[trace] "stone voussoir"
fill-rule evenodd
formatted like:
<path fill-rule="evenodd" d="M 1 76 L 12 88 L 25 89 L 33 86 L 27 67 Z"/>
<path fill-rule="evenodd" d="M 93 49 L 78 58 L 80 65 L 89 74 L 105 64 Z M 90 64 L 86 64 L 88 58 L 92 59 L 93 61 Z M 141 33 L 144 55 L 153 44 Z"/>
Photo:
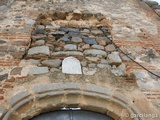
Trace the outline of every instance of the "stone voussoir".
<path fill-rule="evenodd" d="M 40 85 L 33 87 L 32 91 L 33 89 L 33 92 L 38 93 L 46 92 L 58 90 L 73 89 L 80 89 L 81 85 L 77 83 L 66 83 L 62 84 L 58 83 L 53 83 L 55 84 L 45 85 Z"/>
<path fill-rule="evenodd" d="M 30 93 L 26 90 L 24 91 L 22 91 L 11 97 L 10 102 L 9 100 L 9 105 L 12 106 L 17 102 L 26 97 L 30 95 Z"/>

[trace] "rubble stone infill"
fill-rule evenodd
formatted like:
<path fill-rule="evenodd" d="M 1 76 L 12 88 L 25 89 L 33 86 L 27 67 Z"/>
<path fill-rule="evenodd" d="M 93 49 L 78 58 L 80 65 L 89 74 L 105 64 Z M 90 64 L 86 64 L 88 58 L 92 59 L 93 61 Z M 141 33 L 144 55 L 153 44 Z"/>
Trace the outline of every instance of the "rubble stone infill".
<path fill-rule="evenodd" d="M 69 12 L 61 11 L 51 11 L 47 14 L 40 14 L 36 22 L 33 30 L 31 34 L 31 42 L 30 46 L 26 52 L 25 58 L 26 62 L 29 62 L 34 65 L 28 69 L 30 75 L 37 74 L 41 74 L 49 72 L 49 71 L 54 72 L 62 70 L 63 74 L 66 69 L 67 69 L 67 73 L 74 74 L 79 73 L 87 75 L 91 75 L 95 74 L 97 68 L 103 68 L 113 70 L 112 73 L 117 76 L 125 76 L 125 69 L 120 69 L 117 67 L 122 65 L 122 60 L 119 53 L 114 46 L 111 41 L 111 34 L 109 28 L 106 23 L 104 25 L 105 17 L 99 13 L 95 14 L 89 13 L 84 13 L 80 11 Z M 70 58 L 72 57 L 71 61 L 65 61 L 64 59 Z M 114 72 L 115 69 L 118 73 Z M 78 70 L 80 72 L 74 72 Z M 75 60 L 75 65 L 73 64 Z M 66 65 L 68 68 L 65 68 Z"/>

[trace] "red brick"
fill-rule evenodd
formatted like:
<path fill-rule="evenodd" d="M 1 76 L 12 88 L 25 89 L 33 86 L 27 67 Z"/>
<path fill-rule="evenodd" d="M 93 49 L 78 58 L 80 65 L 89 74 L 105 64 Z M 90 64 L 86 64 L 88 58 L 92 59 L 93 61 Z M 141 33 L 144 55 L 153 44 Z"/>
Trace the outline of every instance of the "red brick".
<path fill-rule="evenodd" d="M 15 80 L 14 76 L 13 78 L 12 76 L 11 78 L 6 80 L 5 82 L 14 82 Z"/>
<path fill-rule="evenodd" d="M 18 60 L 7 60 L 9 61 L 5 60 L 0 60 L 0 66 L 15 66 L 19 65 L 20 61 Z"/>
<path fill-rule="evenodd" d="M 4 94 L 4 90 L 2 89 L 0 89 L 0 94 Z"/>
<path fill-rule="evenodd" d="M 10 84 L 6 84 L 2 87 L 5 88 L 13 88 L 14 86 Z"/>
<path fill-rule="evenodd" d="M 11 41 L 11 43 L 10 41 L 11 45 L 22 46 L 28 46 L 30 41 L 26 41 L 22 40 L 20 41 Z"/>
<path fill-rule="evenodd" d="M 0 96 L 0 100 L 3 100 L 5 98 L 2 96 Z"/>

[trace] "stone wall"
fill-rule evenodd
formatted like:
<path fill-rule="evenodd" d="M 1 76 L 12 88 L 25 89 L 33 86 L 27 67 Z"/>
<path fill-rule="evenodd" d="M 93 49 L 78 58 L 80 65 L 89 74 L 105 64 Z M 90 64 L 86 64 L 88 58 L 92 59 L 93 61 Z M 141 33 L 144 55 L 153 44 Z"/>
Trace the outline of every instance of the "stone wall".
<path fill-rule="evenodd" d="M 9 5 L 11 6 L 1 7 L 0 16 L 0 104 L 0 117 L 4 120 L 14 120 L 28 119 L 45 111 L 56 110 L 65 107 L 79 107 L 106 114 L 116 119 L 128 120 L 132 117 L 125 117 L 126 114 L 150 113 L 155 114 L 159 114 L 159 100 L 160 96 L 159 91 L 160 86 L 159 79 L 125 56 L 122 52 L 123 51 L 134 60 L 147 69 L 155 74 L 160 75 L 160 49 L 159 45 L 160 41 L 160 29 L 159 16 L 148 6 L 145 3 L 138 0 L 102 0 L 84 1 L 80 0 L 66 1 L 52 1 L 48 0 L 42 1 L 18 0 Z M 71 71 L 75 74 L 67 74 L 63 68 L 63 62 L 69 59 L 70 64 L 78 63 L 77 67 Z M 122 51 L 118 50 L 111 41 L 113 41 Z M 80 69 L 76 75 L 75 72 L 78 69 Z M 144 119 L 139 117 L 133 119 Z M 110 101 L 108 105 L 105 101 Z M 115 112 L 113 108 L 118 108 Z M 33 112 L 31 114 L 27 109 Z M 149 120 L 152 118 L 144 118 Z M 52 99 L 55 102 L 51 103 Z"/>

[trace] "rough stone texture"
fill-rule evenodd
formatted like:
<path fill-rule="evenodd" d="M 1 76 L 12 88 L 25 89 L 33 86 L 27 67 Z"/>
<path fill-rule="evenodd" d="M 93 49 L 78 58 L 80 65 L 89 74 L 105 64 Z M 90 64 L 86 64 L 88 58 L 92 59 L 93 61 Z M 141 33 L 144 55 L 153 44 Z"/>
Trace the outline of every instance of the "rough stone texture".
<path fill-rule="evenodd" d="M 62 61 L 59 59 L 56 59 L 52 60 L 46 60 L 42 61 L 42 65 L 50 67 L 54 67 L 57 68 L 61 66 Z"/>
<path fill-rule="evenodd" d="M 100 35 L 104 33 L 100 30 L 91 30 L 91 33 L 94 35 Z"/>
<path fill-rule="evenodd" d="M 81 66 L 80 61 L 73 57 L 68 57 L 64 59 L 62 63 L 62 72 L 68 74 L 82 74 Z"/>
<path fill-rule="evenodd" d="M 111 66 L 107 64 L 98 64 L 97 66 L 98 68 L 102 68 L 103 69 L 104 68 L 111 69 Z"/>
<path fill-rule="evenodd" d="M 80 32 L 82 33 L 86 33 L 86 34 L 90 33 L 90 30 L 88 29 L 84 29 L 84 30 Z"/>
<path fill-rule="evenodd" d="M 96 68 L 96 64 L 90 63 L 92 64 L 88 64 L 88 67 L 91 68 Z"/>
<path fill-rule="evenodd" d="M 79 37 L 72 37 L 71 41 L 77 43 L 83 42 L 81 41 L 83 40 Z"/>
<path fill-rule="evenodd" d="M 17 67 L 13 69 L 10 74 L 13 75 L 21 75 L 22 67 Z"/>
<path fill-rule="evenodd" d="M 0 76 L 0 81 L 4 80 L 8 78 L 8 73 L 1 75 Z"/>
<path fill-rule="evenodd" d="M 48 73 L 49 72 L 48 67 L 30 67 L 28 71 L 29 76 L 30 75 L 43 74 Z"/>
<path fill-rule="evenodd" d="M 70 37 L 66 35 L 62 37 L 58 40 L 61 41 L 65 41 L 66 42 L 71 40 L 67 37 Z"/>
<path fill-rule="evenodd" d="M 40 61 L 38 60 L 32 59 L 27 60 L 25 61 L 28 62 L 32 64 L 33 65 L 39 65 L 40 63 Z"/>
<path fill-rule="evenodd" d="M 33 31 L 32 34 L 46 34 L 46 31 L 42 29 L 37 29 Z"/>
<path fill-rule="evenodd" d="M 45 43 L 45 41 L 43 40 L 39 40 L 35 42 L 35 45 L 40 46 L 44 45 Z"/>
<path fill-rule="evenodd" d="M 53 72 L 60 72 L 60 70 L 56 68 L 51 68 L 50 71 Z"/>
<path fill-rule="evenodd" d="M 116 76 L 124 76 L 124 72 L 123 74 L 122 70 L 118 69 L 117 69 L 110 70 L 112 71 L 110 72 Z"/>
<path fill-rule="evenodd" d="M 49 47 L 47 46 L 37 46 L 39 47 L 34 47 L 28 50 L 28 55 L 29 55 L 41 54 L 50 55 L 49 51 Z"/>
<path fill-rule="evenodd" d="M 27 51 L 30 43 L 42 39 L 48 42 L 47 38 L 49 35 L 50 41 L 47 45 L 58 50 L 64 50 L 62 45 L 58 39 L 64 35 L 54 35 L 53 40 L 51 40 L 53 34 L 45 35 L 37 34 L 31 37 L 31 32 L 36 29 L 35 25 L 44 25 L 45 27 L 52 24 L 57 30 L 53 31 L 49 28 L 45 31 L 50 33 L 59 30 L 58 25 L 55 27 L 56 23 L 59 24 L 70 26 L 75 28 L 79 28 L 82 26 L 87 29 L 96 25 L 106 28 L 105 33 L 118 47 L 122 47 L 124 52 L 133 57 L 138 62 L 149 70 L 155 70 L 159 74 L 159 63 L 156 59 L 159 57 L 160 51 L 159 45 L 160 37 L 159 20 L 160 10 L 156 9 L 155 11 L 149 7 L 143 2 L 139 0 L 88 0 L 84 1 L 76 0 L 69 1 L 65 0 L 56 1 L 44 0 L 46 1 L 40 0 L 25 1 L 17 0 L 9 6 L 3 7 L 3 10 L 0 10 L 0 40 L 3 40 L 0 49 L 0 65 L 3 70 L 0 75 L 8 73 L 10 78 L 10 71 L 16 67 L 28 66 L 29 63 L 24 63 L 21 58 L 11 56 L 14 52 L 16 55 L 20 48 L 24 47 Z M 106 109 L 102 113 L 110 116 L 114 116 L 116 110 L 119 116 L 113 119 L 130 119 L 123 116 L 126 113 L 124 108 L 122 109 L 117 108 L 117 104 L 112 103 L 115 99 L 115 93 L 119 94 L 118 99 L 122 97 L 122 101 L 118 101 L 122 107 L 126 101 L 127 109 L 135 111 L 136 106 L 140 112 L 135 113 L 155 113 L 159 114 L 159 87 L 160 87 L 158 78 L 153 77 L 147 73 L 138 71 L 143 69 L 132 61 L 126 60 L 122 62 L 126 65 L 126 71 L 129 78 L 121 77 L 116 77 L 110 74 L 110 71 L 106 69 L 97 69 L 97 72 L 90 76 L 80 75 L 65 75 L 60 72 L 56 73 L 41 75 L 27 76 L 25 80 L 23 76 L 16 78 L 15 82 L 7 82 L 8 80 L 1 81 L 0 90 L 2 89 L 6 93 L 0 94 L 0 106 L 5 106 L 8 108 L 7 113 L 5 118 L 18 120 L 22 120 L 22 116 L 32 116 L 39 114 L 42 108 L 47 108 L 58 102 L 59 106 L 57 107 L 67 106 L 74 101 L 82 108 L 90 109 L 96 112 L 101 109 L 101 103 Z M 65 91 L 64 99 L 60 97 L 61 98 L 53 96 L 50 101 L 50 97 L 46 97 L 40 101 L 44 102 L 37 103 L 38 101 L 32 93 L 34 100 L 34 104 L 18 111 L 14 111 L 13 119 L 8 117 L 14 108 L 10 108 L 7 102 L 14 95 L 19 91 L 24 91 L 26 88 L 32 92 L 32 88 L 37 85 L 56 83 L 59 82 L 64 83 L 68 81 L 81 83 L 82 87 L 74 86 L 80 89 L 81 88 L 86 87 L 88 94 L 90 100 L 85 100 L 84 91 L 80 91 L 81 95 L 75 90 L 71 91 L 79 95 L 76 100 L 72 98 L 76 95 L 70 97 L 68 96 L 69 91 Z M 71 31 L 70 34 L 69 39 L 73 36 L 81 37 L 83 39 L 90 37 L 95 37 L 97 44 L 104 46 L 111 43 L 111 42 L 102 35 L 98 37 L 104 37 L 106 40 L 99 41 L 98 38 L 86 32 L 85 34 L 80 32 L 83 28 L 78 31 Z M 94 90 L 97 94 L 101 87 L 112 90 L 105 98 L 113 98 L 106 102 L 105 103 L 95 94 L 96 101 L 93 97 L 93 94 L 89 92 Z M 145 53 L 150 49 L 156 50 L 155 58 L 151 58 L 150 62 L 142 61 L 138 61 L 139 56 L 143 54 L 149 55 Z M 76 21 L 72 20 L 72 13 L 67 11 L 74 11 L 76 8 L 86 12 L 81 19 L 86 21 Z M 134 80 L 133 77 L 133 71 L 139 72 L 138 79 Z M 55 10 L 65 11 L 53 17 Z M 87 82 L 99 87 L 96 87 L 85 86 Z M 113 65 L 113 69 L 122 69 L 120 68 Z M 92 104 L 99 106 L 98 109 L 93 107 Z M 101 18 L 101 14 L 104 14 L 106 19 Z M 71 15 L 67 17 L 67 21 L 63 21 L 66 17 L 66 15 Z M 100 55 L 96 56 L 101 59 L 104 58 Z M 40 59 L 49 59 L 45 57 L 40 57 Z M 91 61 L 87 61 L 87 65 L 92 63 Z M 153 118 L 143 118 L 146 120 L 150 120 Z M 66 53 L 60 56 L 64 58 Z M 70 44 L 70 40 L 65 43 Z M 124 57 L 120 52 L 120 57 Z M 108 110 L 108 106 L 113 109 Z M 90 46 L 86 49 L 92 49 Z M 102 92 L 107 90 L 105 89 L 100 91 Z M 123 99 L 126 97 L 129 101 Z M 78 34 L 85 35 L 82 37 Z M 99 96 L 103 97 L 104 93 Z M 16 41 L 26 41 L 24 42 L 18 42 Z M 59 44 L 55 44 L 56 40 Z M 53 49 L 51 53 L 55 52 Z M 25 70 L 21 73 L 27 72 Z M 99 20 L 96 19 L 97 15 Z M 111 32 L 110 35 L 107 31 Z M 59 20 L 61 17 L 63 20 Z M 4 43 L 5 40 L 8 43 Z M 86 58 L 83 55 L 82 58 Z M 37 65 L 41 67 L 41 64 Z M 57 87 L 57 84 L 53 87 Z M 60 92 L 59 90 L 54 92 Z M 47 103 L 51 101 L 51 104 Z M 33 110 L 29 109 L 33 107 Z M 30 111 L 30 114 L 26 111 Z M 158 120 L 160 118 L 154 118 Z"/>
<path fill-rule="evenodd" d="M 116 51 L 116 49 L 114 45 L 112 44 L 110 44 L 106 46 L 105 49 L 106 52 L 111 52 Z"/>
<path fill-rule="evenodd" d="M 100 45 L 93 45 L 91 46 L 95 49 L 104 50 L 104 47 Z"/>
<path fill-rule="evenodd" d="M 76 51 L 77 50 L 77 46 L 72 44 L 68 44 L 64 46 L 64 50 L 68 51 L 72 50 L 70 51 Z"/>
<path fill-rule="evenodd" d="M 103 64 L 108 64 L 108 61 L 105 59 L 101 59 L 100 63 L 101 62 Z"/>
<path fill-rule="evenodd" d="M 94 62 L 98 62 L 100 59 L 101 58 L 95 57 L 84 57 L 88 60 Z"/>
<path fill-rule="evenodd" d="M 98 68 L 91 68 L 83 67 L 83 74 L 86 75 L 94 75 L 96 73 L 97 69 Z"/>
<path fill-rule="evenodd" d="M 107 56 L 107 53 L 101 50 L 91 49 L 93 50 L 85 50 L 84 53 L 86 55 L 93 55 L 91 56 L 101 55 L 105 57 Z"/>
<path fill-rule="evenodd" d="M 40 39 L 45 40 L 47 36 L 46 35 L 43 35 L 39 36 L 32 36 L 32 39 L 33 41 L 42 40 Z"/>
<path fill-rule="evenodd" d="M 62 31 L 55 31 L 57 32 L 52 32 L 49 34 L 56 35 L 64 35 L 66 33 Z"/>
<path fill-rule="evenodd" d="M 97 45 L 96 39 L 94 38 L 87 38 L 83 41 L 87 44 L 94 45 Z"/>
<path fill-rule="evenodd" d="M 112 52 L 112 53 L 108 55 L 108 63 L 114 65 L 118 65 L 122 63 L 122 61 L 119 55 L 119 52 Z"/>
<path fill-rule="evenodd" d="M 83 48 L 85 50 L 90 48 L 90 45 L 88 44 L 86 44 L 82 46 L 82 50 Z"/>
<path fill-rule="evenodd" d="M 100 44 L 98 45 L 103 45 L 104 46 L 108 44 L 111 44 L 111 41 L 106 37 L 99 37 L 95 40 Z"/>

